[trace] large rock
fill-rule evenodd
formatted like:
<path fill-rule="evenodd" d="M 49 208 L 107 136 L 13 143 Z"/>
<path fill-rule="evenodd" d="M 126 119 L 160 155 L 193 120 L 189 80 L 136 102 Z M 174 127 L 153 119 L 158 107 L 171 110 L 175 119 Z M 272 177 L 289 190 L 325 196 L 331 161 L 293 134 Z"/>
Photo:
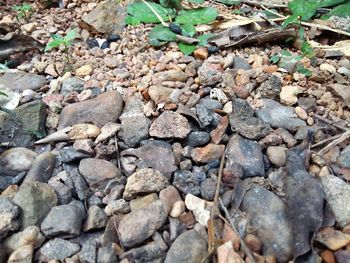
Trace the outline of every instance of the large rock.
<path fill-rule="evenodd" d="M 118 168 L 112 163 L 108 161 L 100 159 L 87 158 L 81 160 L 79 166 L 79 172 L 85 179 L 89 185 L 91 189 L 96 190 L 100 190 L 104 188 L 104 187 L 110 180 L 123 177 Z"/>
<path fill-rule="evenodd" d="M 146 207 L 134 211 L 122 218 L 120 222 L 118 227 L 118 231 L 120 236 L 120 240 L 124 246 L 129 247 L 142 243 L 144 241 L 152 235 L 166 222 L 167 216 L 166 209 L 162 201 L 159 200 L 152 203 Z"/>
<path fill-rule="evenodd" d="M 18 147 L 19 148 L 14 148 L 7 150 L 0 155 L 0 182 L 2 177 L 9 176 L 15 176 L 19 173 L 24 171 L 28 171 L 32 166 L 38 154 L 31 150 L 26 148 Z"/>
<path fill-rule="evenodd" d="M 207 241 L 203 239 L 203 238 L 197 231 L 193 230 L 189 230 L 181 234 L 174 242 L 170 248 L 165 259 L 165 263 L 179 263 L 177 262 L 186 263 L 198 263 L 203 262 L 207 254 Z"/>
<path fill-rule="evenodd" d="M 151 124 L 149 132 L 150 136 L 161 138 L 177 138 L 182 139 L 186 137 L 190 133 L 191 129 L 188 120 L 179 113 L 169 111 L 165 111 Z"/>
<path fill-rule="evenodd" d="M 163 189 L 169 185 L 168 179 L 164 176 L 158 171 L 154 169 L 148 168 L 144 168 L 134 173 L 128 177 L 127 182 L 123 196 L 124 199 L 130 199 L 140 194 L 145 194 L 149 193 L 158 192 Z"/>
<path fill-rule="evenodd" d="M 95 8 L 90 12 L 88 14 L 84 15 L 82 19 L 84 23 L 88 25 L 93 31 L 101 33 L 121 33 L 125 25 L 124 21 L 126 14 L 125 9 L 118 2 L 113 0 L 109 0 L 109 1 L 98 4 L 96 8 Z"/>
<path fill-rule="evenodd" d="M 40 88 L 46 84 L 47 82 L 46 78 L 43 76 L 29 73 L 21 72 L 17 72 L 15 73 L 6 73 L 2 76 L 0 78 L 0 84 L 4 85 L 6 87 L 12 90 L 18 91 L 22 91 L 26 89 L 36 90 Z"/>
<path fill-rule="evenodd" d="M 14 231 L 18 229 L 20 225 L 18 219 L 20 211 L 19 207 L 15 204 L 9 199 L 1 197 L 0 198 L 0 240 L 1 240 L 5 237 L 6 237 L 9 232 Z"/>
<path fill-rule="evenodd" d="M 257 236 L 262 242 L 263 255 L 274 255 L 278 262 L 287 262 L 291 259 L 293 246 L 292 241 L 292 225 L 288 218 L 287 207 L 276 195 L 260 186 L 255 185 L 247 191 L 240 207 L 242 211 L 246 213 L 251 220 L 251 225 L 257 232 Z"/>
<path fill-rule="evenodd" d="M 66 237 L 74 237 L 79 235 L 81 230 L 82 222 L 85 217 L 85 210 L 84 205 L 80 202 L 75 200 L 68 204 L 69 205 L 64 205 L 53 207 L 49 213 L 45 218 L 41 225 L 41 230 L 45 236 L 49 238 L 57 236 Z"/>
<path fill-rule="evenodd" d="M 14 197 L 14 201 L 21 209 L 21 216 L 20 214 L 21 222 L 21 228 L 23 229 L 29 226 L 35 225 L 38 226 L 51 209 L 53 207 L 57 205 L 57 197 L 54 191 L 48 184 L 39 182 L 32 182 L 30 183 L 22 184 L 18 191 Z"/>
<path fill-rule="evenodd" d="M 99 127 L 101 127 L 105 124 L 109 122 L 116 122 L 121 113 L 123 106 L 123 100 L 121 95 L 116 91 L 110 91 L 100 95 L 93 99 L 68 105 L 62 110 L 59 121 L 58 128 L 59 130 L 68 126 L 83 123 L 91 123 Z"/>
<path fill-rule="evenodd" d="M 293 107 L 284 106 L 277 102 L 273 100 L 269 99 L 262 99 L 263 107 L 256 109 L 255 113 L 260 119 L 270 125 L 274 128 L 282 128 L 286 129 L 290 131 L 297 131 L 299 127 L 307 125 L 303 120 L 299 119 L 294 116 L 295 111 Z"/>
<path fill-rule="evenodd" d="M 44 261 L 57 260 L 63 261 L 65 259 L 73 255 L 79 251 L 79 245 L 63 239 L 59 238 L 55 238 L 50 240 L 43 245 L 40 250 L 41 256 L 43 257 Z"/>
<path fill-rule="evenodd" d="M 238 117 L 231 115 L 230 115 L 229 119 L 231 128 L 238 133 L 243 136 L 249 139 L 254 140 L 258 140 L 264 137 L 269 134 L 272 130 L 271 127 L 260 119 L 255 117 Z"/>
<path fill-rule="evenodd" d="M 45 137 L 46 133 L 45 128 L 45 121 L 46 115 L 45 108 L 44 104 L 40 101 L 31 101 L 33 102 L 26 103 L 18 107 L 11 112 L 13 113 L 7 113 L 0 110 L 0 142 L 4 143 L 8 142 L 10 145 L 27 147 L 33 143 L 36 136 L 40 136 Z"/>
<path fill-rule="evenodd" d="M 257 142 L 246 139 L 238 135 L 234 135 L 229 141 L 226 152 L 227 158 L 226 168 L 241 167 L 243 171 L 243 177 L 265 176 L 265 170 L 264 165 L 263 156 L 261 148 Z"/>

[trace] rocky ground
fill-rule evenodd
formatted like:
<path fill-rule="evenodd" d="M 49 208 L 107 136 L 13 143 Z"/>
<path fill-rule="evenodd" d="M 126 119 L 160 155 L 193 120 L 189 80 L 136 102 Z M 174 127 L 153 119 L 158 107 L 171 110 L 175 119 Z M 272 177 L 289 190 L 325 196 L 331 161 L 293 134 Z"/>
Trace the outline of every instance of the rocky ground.
<path fill-rule="evenodd" d="M 122 28 L 124 8 L 113 1 L 75 1 L 65 1 L 65 8 L 45 8 L 33 3 L 34 11 L 27 21 L 17 21 L 14 11 L 0 12 L 0 21 L 16 27 L 16 32 L 29 35 L 46 44 L 53 33 L 64 34 L 77 27 L 81 36 L 69 49 L 70 63 L 66 61 L 62 50 L 43 53 L 35 51 L 13 56 L 8 70 L 0 76 L 0 105 L 10 110 L 0 112 L 0 262 L 271 262 L 287 262 L 293 259 L 297 262 L 350 262 L 350 171 L 350 85 L 350 59 L 344 56 L 328 57 L 323 54 L 302 61 L 314 74 L 309 78 L 299 73 L 291 74 L 268 61 L 271 56 L 283 49 L 278 43 L 225 49 L 209 55 L 203 47 L 190 56 L 183 55 L 174 43 L 158 49 L 145 45 L 151 25 Z M 119 12 L 102 15 L 116 7 Z M 111 28 L 119 34 L 107 35 Z M 298 51 L 288 47 L 293 54 Z"/>

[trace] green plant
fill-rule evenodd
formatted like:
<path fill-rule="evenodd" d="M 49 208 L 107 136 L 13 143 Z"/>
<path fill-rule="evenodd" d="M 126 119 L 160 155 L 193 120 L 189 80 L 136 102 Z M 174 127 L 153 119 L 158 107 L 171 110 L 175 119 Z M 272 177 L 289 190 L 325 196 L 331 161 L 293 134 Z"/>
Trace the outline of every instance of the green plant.
<path fill-rule="evenodd" d="M 141 23 L 160 23 L 160 25 L 155 26 L 148 35 L 149 43 L 154 46 L 160 46 L 172 41 L 177 41 L 180 50 L 187 55 L 192 53 L 197 46 L 205 45 L 207 41 L 201 41 L 201 36 L 196 36 L 196 25 L 207 24 L 215 21 L 218 14 L 216 9 L 212 7 L 203 7 L 184 10 L 181 5 L 181 0 L 160 0 L 159 3 L 149 2 L 143 1 L 131 4 L 127 8 L 128 15 L 125 20 L 126 24 L 135 26 Z M 186 2 L 197 4 L 201 4 L 205 0 L 191 0 Z"/>
<path fill-rule="evenodd" d="M 274 64 L 278 64 L 282 67 L 286 67 L 287 64 L 292 64 L 293 66 L 294 67 L 290 70 L 293 72 L 298 72 L 308 77 L 311 76 L 311 72 L 309 69 L 305 68 L 303 64 L 299 62 L 303 59 L 304 55 L 294 55 L 289 52 L 290 51 L 282 50 L 281 54 L 276 54 L 269 58 L 270 62 Z"/>
<path fill-rule="evenodd" d="M 32 10 L 32 6 L 26 3 L 21 4 L 23 5 L 19 5 L 11 7 L 11 9 L 17 12 L 17 20 L 23 19 L 28 20 L 29 17 Z"/>
<path fill-rule="evenodd" d="M 46 52 L 59 47 L 62 46 L 64 47 L 63 51 L 65 54 L 67 63 L 69 63 L 70 59 L 69 52 L 68 54 L 68 49 L 73 43 L 74 39 L 78 38 L 78 34 L 76 29 L 74 29 L 67 33 L 68 34 L 64 37 L 56 34 L 51 35 L 51 36 L 53 40 L 48 43 L 47 44 L 44 51 Z"/>

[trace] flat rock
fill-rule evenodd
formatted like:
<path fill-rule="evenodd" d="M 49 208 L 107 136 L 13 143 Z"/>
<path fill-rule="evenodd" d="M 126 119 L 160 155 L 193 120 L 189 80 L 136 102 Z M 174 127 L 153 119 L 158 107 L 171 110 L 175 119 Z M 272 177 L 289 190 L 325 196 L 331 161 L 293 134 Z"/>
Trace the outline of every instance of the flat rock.
<path fill-rule="evenodd" d="M 47 82 L 46 78 L 43 76 L 29 73 L 21 72 L 17 72 L 15 73 L 6 73 L 2 76 L 0 78 L 0 84 L 1 84 L 10 89 L 16 91 L 22 91 L 26 89 L 35 90 L 39 89 L 40 88 L 46 84 Z"/>
<path fill-rule="evenodd" d="M 53 207 L 44 220 L 41 225 L 41 230 L 45 236 L 49 238 L 57 236 L 66 237 L 74 237 L 79 235 L 80 233 L 82 222 L 85 217 L 85 212 L 84 205 L 80 202 L 75 200 L 67 205 L 62 205 Z"/>
<path fill-rule="evenodd" d="M 257 232 L 257 237 L 262 241 L 262 250 L 264 255 L 274 255 L 278 262 L 287 262 L 291 259 L 293 246 L 292 241 L 292 225 L 288 218 L 287 207 L 276 195 L 262 187 L 256 185 L 256 186 L 250 188 L 246 193 L 240 207 L 242 211 L 246 213 L 251 220 L 251 225 Z"/>
<path fill-rule="evenodd" d="M 110 91 L 102 94 L 93 99 L 88 100 L 76 103 L 70 104 L 63 108 L 60 117 L 58 126 L 58 130 L 66 127 L 71 125 L 83 123 L 91 123 L 99 127 L 101 127 L 105 124 L 109 122 L 116 122 L 122 111 L 123 105 L 123 100 L 121 95 L 116 91 Z"/>
<path fill-rule="evenodd" d="M 7 233 L 17 230 L 20 226 L 19 218 L 20 210 L 18 206 L 8 198 L 0 197 L 0 240 L 1 240 L 9 234 Z"/>
<path fill-rule="evenodd" d="M 163 189 L 169 185 L 168 179 L 158 171 L 154 169 L 148 168 L 143 168 L 134 173 L 128 177 L 127 182 L 123 196 L 123 198 L 127 200 L 132 198 L 140 194 L 145 194 L 149 193 L 158 192 Z"/>
<path fill-rule="evenodd" d="M 159 73 L 154 76 L 158 78 L 162 81 L 176 81 L 185 82 L 187 79 L 187 74 L 181 70 L 167 70 L 169 71 L 164 71 Z"/>
<path fill-rule="evenodd" d="M 45 125 L 46 115 L 45 105 L 40 101 L 32 101 L 21 105 L 12 111 L 13 114 L 5 113 L 7 112 L 0 111 L 0 141 L 3 143 L 8 142 L 12 145 L 17 146 L 27 147 L 32 145 L 37 136 L 46 137 Z"/>
<path fill-rule="evenodd" d="M 171 246 L 169 250 L 165 259 L 165 263 L 176 263 L 180 262 L 185 263 L 202 262 L 205 258 L 207 254 L 207 242 L 197 231 L 193 230 L 189 230 L 181 234 L 174 242 Z"/>
<path fill-rule="evenodd" d="M 294 108 L 290 107 L 284 106 L 273 100 L 269 99 L 262 99 L 263 107 L 256 109 L 255 112 L 258 118 L 272 126 L 274 128 L 282 128 L 291 131 L 296 131 L 301 126 L 305 126 L 306 124 L 304 121 L 299 119 L 294 116 Z"/>
<path fill-rule="evenodd" d="M 233 135 L 228 143 L 226 152 L 227 158 L 226 168 L 236 167 L 237 166 L 243 168 L 243 177 L 265 176 L 265 170 L 264 165 L 263 156 L 261 148 L 257 142 L 246 139 L 238 135 Z"/>
<path fill-rule="evenodd" d="M 166 222 L 167 216 L 164 205 L 162 201 L 158 200 L 144 208 L 134 211 L 122 218 L 119 224 L 118 229 L 120 240 L 124 246 L 129 247 L 142 243 L 144 241 L 152 235 Z"/>
<path fill-rule="evenodd" d="M 177 138 L 182 139 L 186 137 L 190 133 L 191 129 L 188 120 L 179 113 L 168 111 L 164 111 L 151 125 L 149 131 L 150 136 L 161 138 Z"/>
<path fill-rule="evenodd" d="M 22 247 L 13 252 L 9 257 L 7 262 L 10 263 L 28 263 L 32 262 L 33 257 L 34 249 L 32 245 L 26 245 Z"/>
<path fill-rule="evenodd" d="M 80 248 L 79 245 L 63 239 L 59 238 L 55 238 L 50 240 L 43 245 L 40 250 L 41 255 L 49 261 L 50 260 L 58 260 L 62 261 L 78 252 Z"/>
<path fill-rule="evenodd" d="M 102 189 L 109 180 L 122 177 L 122 175 L 118 168 L 115 165 L 108 161 L 100 159 L 86 158 L 80 161 L 79 168 L 80 173 L 85 179 L 89 185 L 93 190 Z"/>
<path fill-rule="evenodd" d="M 72 92 L 75 91 L 79 93 L 83 91 L 84 89 L 84 84 L 85 82 L 79 78 L 75 77 L 71 77 L 63 81 L 60 91 L 60 92 L 63 96 L 67 96 L 68 95 Z"/>
<path fill-rule="evenodd" d="M 94 206 L 89 207 L 87 218 L 83 226 L 83 231 L 88 231 L 97 229 L 105 227 L 107 223 L 108 219 L 108 218 L 106 214 L 103 209 L 96 205 L 92 205 Z"/>
<path fill-rule="evenodd" d="M 18 191 L 15 195 L 13 200 L 21 209 L 21 213 L 20 217 L 21 223 L 21 228 L 24 229 L 29 226 L 35 225 L 38 226 L 51 209 L 53 207 L 57 205 L 57 198 L 56 194 L 52 188 L 48 184 L 39 182 L 32 182 L 30 183 L 22 184 Z"/>
<path fill-rule="evenodd" d="M 229 119 L 231 128 L 238 133 L 243 136 L 249 139 L 254 140 L 258 140 L 264 137 L 269 134 L 272 130 L 270 126 L 266 123 L 260 119 L 255 117 L 236 117 L 232 115 L 230 115 Z"/>
<path fill-rule="evenodd" d="M 223 145 L 218 145 L 210 143 L 210 144 L 207 145 L 201 148 L 194 148 L 191 152 L 191 158 L 194 160 L 192 161 L 203 163 L 207 163 L 211 161 L 220 159 L 225 149 L 225 146 Z"/>

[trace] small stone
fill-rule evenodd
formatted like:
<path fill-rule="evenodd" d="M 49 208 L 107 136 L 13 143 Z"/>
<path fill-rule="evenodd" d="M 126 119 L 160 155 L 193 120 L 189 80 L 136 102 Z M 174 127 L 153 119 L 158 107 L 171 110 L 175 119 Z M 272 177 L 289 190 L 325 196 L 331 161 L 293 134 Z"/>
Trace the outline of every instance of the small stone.
<path fill-rule="evenodd" d="M 315 241 L 316 241 L 320 243 L 329 249 L 335 251 L 344 247 L 348 244 L 350 243 L 350 234 L 346 234 L 334 229 L 335 228 L 327 227 L 322 229 L 316 234 Z"/>
<path fill-rule="evenodd" d="M 295 112 L 298 117 L 303 120 L 307 120 L 308 118 L 308 116 L 305 110 L 302 108 L 298 106 L 295 108 Z"/>
<path fill-rule="evenodd" d="M 206 163 L 211 162 L 209 161 L 220 159 L 224 151 L 225 147 L 224 145 L 208 144 L 207 146 L 200 148 L 194 148 L 191 152 L 191 157 L 195 162 Z"/>
<path fill-rule="evenodd" d="M 37 25 L 37 23 L 33 22 L 32 23 L 28 23 L 23 25 L 22 28 L 22 29 L 28 33 L 32 33 L 35 29 L 36 31 Z"/>
<path fill-rule="evenodd" d="M 279 146 L 269 146 L 266 152 L 269 159 L 271 163 L 275 165 L 277 167 L 283 167 L 286 163 L 286 148 Z"/>
<path fill-rule="evenodd" d="M 149 132 L 150 136 L 161 138 L 184 138 L 190 133 L 191 129 L 188 120 L 184 117 L 178 113 L 169 111 L 165 111 L 151 124 Z"/>
<path fill-rule="evenodd" d="M 7 150 L 0 155 L 0 171 L 2 175 L 16 173 L 29 170 L 33 164 L 37 155 L 37 153 L 36 153 L 31 150 L 26 148 L 18 147 L 19 148 L 14 148 Z"/>
<path fill-rule="evenodd" d="M 168 179 L 160 172 L 154 169 L 148 168 L 144 168 L 134 173 L 128 177 L 127 182 L 123 196 L 124 199 L 128 200 L 140 194 L 150 193 L 154 192 L 158 192 L 163 189 L 169 185 Z"/>
<path fill-rule="evenodd" d="M 114 57 L 110 55 L 109 55 L 105 57 L 104 60 L 105 65 L 109 68 L 112 69 L 116 68 L 118 65 L 118 60 Z"/>
<path fill-rule="evenodd" d="M 175 202 L 173 206 L 171 211 L 170 212 L 170 216 L 176 218 L 180 216 L 185 210 L 185 203 L 182 201 L 178 201 L 176 202 Z"/>
<path fill-rule="evenodd" d="M 0 240 L 1 240 L 9 234 L 7 233 L 17 230 L 20 226 L 19 218 L 20 210 L 18 206 L 12 201 L 8 198 L 0 197 Z"/>
<path fill-rule="evenodd" d="M 222 80 L 222 70 L 220 65 L 218 64 L 212 64 L 208 62 L 204 62 L 198 69 L 198 75 L 200 83 L 204 86 L 211 86 L 216 84 Z"/>
<path fill-rule="evenodd" d="M 192 211 L 198 223 L 199 222 L 201 225 L 206 226 L 207 226 L 207 223 L 210 217 L 210 211 L 209 211 L 205 209 L 206 203 L 206 201 L 195 196 L 191 194 L 187 194 L 185 200 L 186 207 L 191 211 Z"/>
<path fill-rule="evenodd" d="M 321 252 L 320 255 L 322 259 L 325 263 L 336 263 L 336 260 L 333 253 L 331 253 L 333 252 L 329 250 L 325 250 Z"/>
<path fill-rule="evenodd" d="M 343 152 L 341 152 L 339 157 L 338 158 L 337 163 L 338 163 L 340 167 L 345 168 L 350 168 L 350 145 L 348 146 L 341 151 Z"/>
<path fill-rule="evenodd" d="M 90 207 L 89 208 L 86 221 L 84 223 L 82 230 L 85 232 L 92 230 L 99 229 L 105 227 L 107 223 L 108 217 L 107 219 L 107 214 L 105 213 L 103 209 L 96 205 L 94 205 Z"/>
<path fill-rule="evenodd" d="M 296 103 L 298 100 L 297 96 L 299 92 L 299 87 L 297 86 L 283 86 L 280 94 L 280 98 L 281 102 L 288 106 L 290 106 Z"/>
<path fill-rule="evenodd" d="M 34 250 L 33 246 L 31 245 L 26 245 L 19 248 L 10 255 L 7 262 L 10 263 L 31 263 L 32 261 Z"/>
<path fill-rule="evenodd" d="M 251 251 L 256 253 L 260 253 L 262 247 L 262 243 L 261 242 L 256 236 L 252 234 L 248 234 L 244 239 L 245 242 L 248 247 Z"/>
<path fill-rule="evenodd" d="M 86 76 L 91 75 L 91 74 L 93 70 L 91 66 L 89 65 L 86 65 L 82 66 L 76 70 L 75 74 L 80 77 L 82 77 Z"/>
<path fill-rule="evenodd" d="M 325 63 L 324 63 L 320 65 L 320 70 L 323 71 L 324 71 L 334 74 L 336 73 L 336 68 L 332 65 Z"/>
<path fill-rule="evenodd" d="M 167 71 L 164 71 L 159 73 L 154 76 L 155 77 L 160 80 L 163 81 L 176 81 L 185 82 L 187 79 L 187 74 L 180 70 L 171 70 Z"/>
<path fill-rule="evenodd" d="M 170 185 L 164 189 L 160 191 L 159 195 L 159 199 L 162 200 L 163 203 L 168 211 L 170 211 L 176 202 L 181 201 L 182 201 L 181 197 L 178 191 L 173 185 Z"/>
<path fill-rule="evenodd" d="M 76 151 L 91 155 L 95 152 L 93 148 L 94 146 L 94 144 L 92 140 L 90 139 L 83 139 L 79 140 L 76 140 L 73 145 L 73 146 Z"/>
<path fill-rule="evenodd" d="M 64 163 L 67 163 L 77 161 L 87 157 L 91 157 L 88 155 L 77 151 L 71 146 L 67 146 L 69 147 L 63 147 L 59 152 L 59 160 Z"/>
<path fill-rule="evenodd" d="M 186 139 L 186 145 L 188 145 L 192 147 L 198 147 L 206 145 L 210 140 L 210 136 L 209 133 L 201 131 L 196 131 L 189 133 L 189 134 Z"/>
<path fill-rule="evenodd" d="M 58 260 L 62 261 L 67 258 L 73 255 L 79 251 L 79 245 L 63 239 L 59 238 L 54 238 L 56 239 L 52 239 L 47 242 L 41 247 L 40 252 L 43 256 L 49 260 Z"/>
<path fill-rule="evenodd" d="M 29 226 L 22 231 L 14 234 L 5 239 L 3 243 L 5 250 L 9 253 L 11 253 L 18 249 L 22 247 L 22 246 L 31 245 L 35 248 L 38 248 L 44 242 L 45 238 L 41 233 L 39 228 L 35 226 Z"/>
<path fill-rule="evenodd" d="M 121 125 L 116 123 L 108 122 L 101 128 L 101 132 L 97 137 L 95 141 L 96 144 L 101 142 L 111 137 L 116 134 L 116 132 L 120 130 L 121 126 Z"/>
<path fill-rule="evenodd" d="M 206 199 L 204 200 L 213 201 L 214 199 L 214 197 L 216 189 L 216 183 L 213 179 L 209 178 L 207 178 L 201 183 L 200 188 L 202 198 Z"/>
<path fill-rule="evenodd" d="M 130 206 L 128 202 L 123 199 L 117 199 L 119 200 L 114 200 L 108 203 L 104 210 L 107 215 L 107 216 L 111 216 L 114 214 L 123 213 L 121 214 L 129 213 L 130 211 Z"/>
<path fill-rule="evenodd" d="M 55 155 L 50 152 L 44 152 L 38 156 L 28 172 L 23 182 L 26 183 L 26 182 L 30 182 L 37 181 L 47 183 L 51 176 L 56 162 Z"/>
<path fill-rule="evenodd" d="M 206 47 L 200 47 L 196 49 L 193 54 L 196 59 L 205 60 L 207 59 L 209 55 L 208 50 Z"/>
<path fill-rule="evenodd" d="M 63 96 L 66 96 L 75 91 L 79 93 L 83 91 L 84 89 L 84 81 L 76 77 L 71 77 L 63 81 L 62 86 L 60 92 Z"/>
<path fill-rule="evenodd" d="M 111 246 L 103 246 L 105 247 L 101 247 L 98 249 L 97 258 L 97 263 L 117 263 L 118 261 L 117 254 L 116 256 L 115 249 Z"/>

